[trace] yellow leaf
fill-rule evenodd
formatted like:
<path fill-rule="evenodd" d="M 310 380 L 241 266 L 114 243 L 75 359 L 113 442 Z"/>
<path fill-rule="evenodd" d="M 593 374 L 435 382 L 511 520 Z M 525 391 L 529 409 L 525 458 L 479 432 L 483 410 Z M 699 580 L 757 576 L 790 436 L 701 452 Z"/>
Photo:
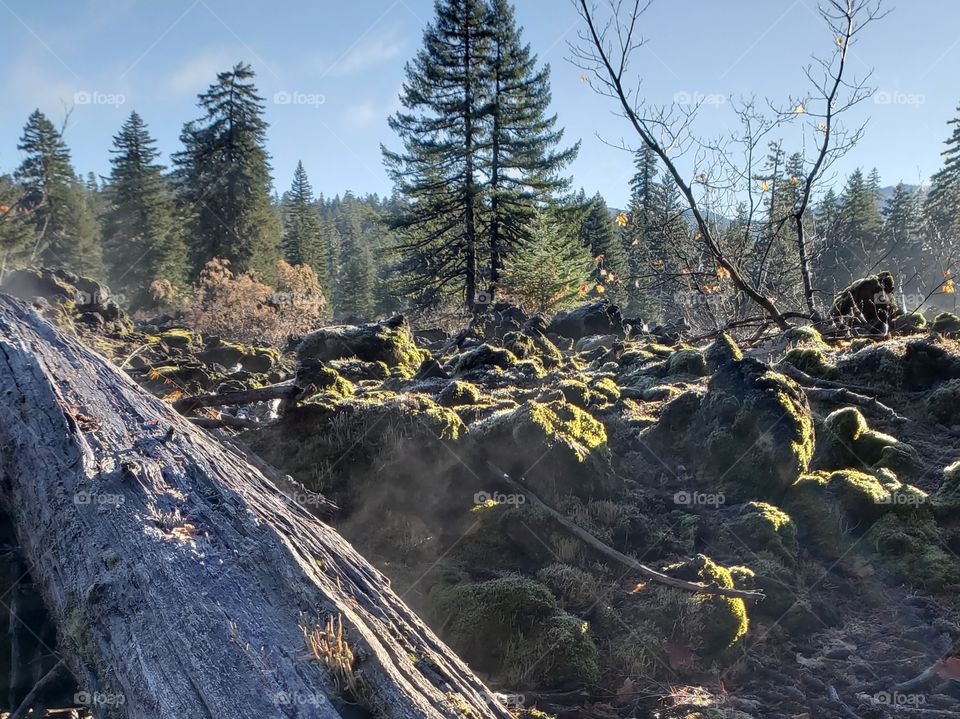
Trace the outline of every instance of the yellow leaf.
<path fill-rule="evenodd" d="M 578 289 L 578 293 L 577 291 L 578 296 L 585 296 L 588 290 L 588 285 L 586 284 L 581 284 Z"/>
<path fill-rule="evenodd" d="M 821 131 L 826 132 L 827 128 L 826 124 L 824 122 L 820 122 L 818 125 L 818 129 Z"/>
<path fill-rule="evenodd" d="M 602 295 L 605 291 L 605 287 L 601 284 L 597 284 L 595 287 L 597 293 Z"/>
<path fill-rule="evenodd" d="M 845 43 L 845 39 L 840 37 L 839 37 L 835 39 L 837 46 L 842 47 L 843 47 Z"/>
<path fill-rule="evenodd" d="M 717 268 L 717 274 L 720 279 L 725 279 L 730 277 L 730 271 L 725 268 L 721 266 Z"/>
<path fill-rule="evenodd" d="M 769 188 L 769 182 L 764 180 L 765 181 L 761 182 L 760 187 L 761 192 L 765 192 L 770 189 Z"/>
<path fill-rule="evenodd" d="M 616 217 L 616 221 L 618 225 L 622 227 L 628 225 L 628 217 L 624 212 L 620 212 Z"/>
<path fill-rule="evenodd" d="M 793 186 L 797 186 L 801 183 L 799 178 L 795 176 L 791 176 L 790 180 L 790 184 Z"/>
<path fill-rule="evenodd" d="M 798 104 L 795 110 L 796 114 L 801 114 L 805 113 L 805 109 L 803 105 L 804 104 Z"/>
<path fill-rule="evenodd" d="M 588 78 L 586 74 L 581 74 L 580 79 L 583 82 L 587 82 L 588 80 Z"/>

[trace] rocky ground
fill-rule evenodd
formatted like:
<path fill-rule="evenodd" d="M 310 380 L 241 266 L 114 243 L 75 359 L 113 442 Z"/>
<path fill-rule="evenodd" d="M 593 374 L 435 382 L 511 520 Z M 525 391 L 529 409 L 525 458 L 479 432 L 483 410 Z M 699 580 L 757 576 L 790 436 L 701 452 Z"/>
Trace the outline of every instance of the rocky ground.
<path fill-rule="evenodd" d="M 331 523 L 390 577 L 396 590 L 475 669 L 523 713 L 583 717 L 945 717 L 960 713 L 960 386 L 960 319 L 953 315 L 901 318 L 892 337 L 826 339 L 814 328 L 799 327 L 746 344 L 723 334 L 703 346 L 690 346 L 673 332 L 646 334 L 606 302 L 584 306 L 549 320 L 498 304 L 454 336 L 396 318 L 372 325 L 324 327 L 286 347 L 252 347 L 199 335 L 170 316 L 135 324 L 109 301 L 107 289 L 61 272 L 10 273 L 3 289 L 28 299 L 128 372 L 135 381 L 215 431 L 224 432 L 303 485 L 302 502 L 316 502 L 318 491 L 340 507 Z M 674 577 L 710 586 L 763 591 L 763 601 L 678 589 L 644 577 L 582 539 L 534 501 L 536 497 L 610 548 Z"/>

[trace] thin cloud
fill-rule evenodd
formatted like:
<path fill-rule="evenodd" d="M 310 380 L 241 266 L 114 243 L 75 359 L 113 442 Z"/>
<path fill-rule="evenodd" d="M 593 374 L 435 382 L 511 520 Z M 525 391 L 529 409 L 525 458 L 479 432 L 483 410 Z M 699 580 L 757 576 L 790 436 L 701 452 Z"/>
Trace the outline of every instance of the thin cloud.
<path fill-rule="evenodd" d="M 382 35 L 365 38 L 351 47 L 347 52 L 338 59 L 322 69 L 323 74 L 329 77 L 347 77 L 361 73 L 373 67 L 397 58 L 404 51 L 405 41 L 394 34 L 382 34 Z"/>
<path fill-rule="evenodd" d="M 168 89 L 178 93 L 188 93 L 197 92 L 206 88 L 216 80 L 217 73 L 230 69 L 237 62 L 240 57 L 237 53 L 224 50 L 206 52 L 189 60 L 162 83 Z"/>

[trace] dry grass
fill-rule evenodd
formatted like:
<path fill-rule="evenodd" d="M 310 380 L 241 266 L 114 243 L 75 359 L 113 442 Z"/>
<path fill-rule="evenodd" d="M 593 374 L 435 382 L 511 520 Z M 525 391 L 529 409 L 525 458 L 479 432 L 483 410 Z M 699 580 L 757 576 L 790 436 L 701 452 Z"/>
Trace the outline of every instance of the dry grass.
<path fill-rule="evenodd" d="M 322 662 L 328 669 L 334 678 L 341 693 L 348 693 L 356 702 L 364 703 L 362 700 L 365 695 L 364 689 L 359 677 L 355 671 L 355 656 L 344 635 L 342 619 L 342 614 L 338 614 L 335 622 L 332 615 L 328 617 L 325 625 L 314 625 L 312 629 L 303 628 L 308 647 L 316 660 Z"/>

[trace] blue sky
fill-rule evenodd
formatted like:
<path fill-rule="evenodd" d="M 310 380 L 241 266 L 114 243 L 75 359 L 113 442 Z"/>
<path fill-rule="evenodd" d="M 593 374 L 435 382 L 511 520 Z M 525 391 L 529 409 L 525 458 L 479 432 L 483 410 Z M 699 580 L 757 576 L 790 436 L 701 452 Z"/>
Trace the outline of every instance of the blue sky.
<path fill-rule="evenodd" d="M 107 174 L 111 138 L 133 108 L 147 120 L 166 158 L 176 149 L 182 123 L 197 116 L 196 94 L 212 82 L 216 73 L 242 59 L 253 64 L 271 125 L 269 145 L 277 188 L 287 188 L 297 159 L 302 159 L 316 191 L 331 195 L 345 191 L 389 193 L 390 187 L 380 157 L 379 143 L 397 147 L 385 119 L 396 107 L 405 61 L 418 50 L 424 25 L 432 18 L 432 0 L 321 0 L 314 2 L 231 0 L 0 0 L 0 82 L 4 99 L 0 122 L 0 171 L 9 171 L 21 161 L 16 146 L 26 115 L 38 106 L 58 124 L 73 105 L 66 136 L 78 171 Z M 644 77 L 643 94 L 656 103 L 695 95 L 716 99 L 701 110 L 696 129 L 714 136 L 731 128 L 730 97 L 752 94 L 780 100 L 806 91 L 802 69 L 813 51 L 830 51 L 831 38 L 815 13 L 815 0 L 655 0 L 642 25 L 649 44 L 638 52 L 633 69 Z M 915 182 L 933 173 L 960 96 L 960 2 L 954 0 L 903 0 L 891 15 L 872 27 L 853 51 L 851 68 L 861 76 L 873 68 L 872 82 L 881 94 L 855 109 L 850 120 L 869 121 L 866 137 L 838 168 L 842 174 L 858 165 L 879 168 L 884 183 Z M 552 66 L 554 109 L 570 140 L 582 140 L 581 154 L 571 170 L 576 187 L 602 192 L 613 206 L 625 205 L 632 158 L 604 142 L 634 141 L 624 120 L 614 115 L 610 100 L 595 96 L 566 58 L 580 23 L 569 0 L 517 0 L 517 15 L 536 54 Z"/>

